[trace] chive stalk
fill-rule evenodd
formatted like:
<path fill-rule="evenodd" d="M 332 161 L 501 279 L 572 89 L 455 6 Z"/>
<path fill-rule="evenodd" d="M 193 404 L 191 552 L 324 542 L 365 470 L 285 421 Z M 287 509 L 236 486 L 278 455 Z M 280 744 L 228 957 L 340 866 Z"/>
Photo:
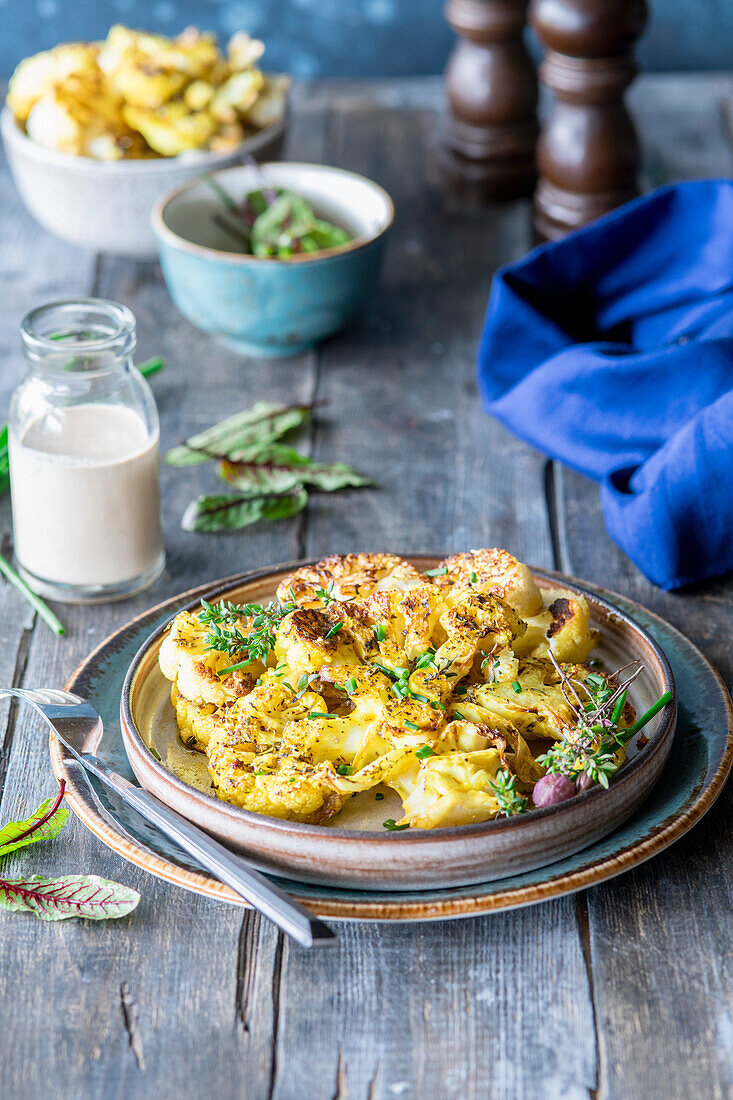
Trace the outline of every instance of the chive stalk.
<path fill-rule="evenodd" d="M 659 711 L 671 701 L 672 696 L 670 691 L 667 691 L 630 727 L 622 732 L 630 738 L 640 731 Z"/>
<path fill-rule="evenodd" d="M 4 557 L 0 553 L 0 571 L 6 578 L 24 597 L 53 631 L 60 636 L 65 634 L 65 628 L 58 618 L 48 606 L 26 583 Z"/>

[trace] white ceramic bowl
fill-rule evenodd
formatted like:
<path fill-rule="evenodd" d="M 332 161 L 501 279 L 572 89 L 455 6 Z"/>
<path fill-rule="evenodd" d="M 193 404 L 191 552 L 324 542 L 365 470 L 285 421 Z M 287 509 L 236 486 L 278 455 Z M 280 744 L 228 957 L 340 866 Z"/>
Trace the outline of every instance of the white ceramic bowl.
<path fill-rule="evenodd" d="M 33 142 L 19 127 L 7 106 L 0 114 L 0 130 L 13 177 L 25 205 L 38 222 L 53 234 L 76 245 L 99 251 L 141 259 L 156 259 L 157 245 L 150 223 L 150 213 L 155 201 L 162 192 L 204 171 L 211 171 L 239 163 L 249 154 L 261 160 L 280 157 L 288 114 L 278 123 L 261 131 L 231 151 L 185 154 L 178 157 L 105 162 L 52 150 Z"/>

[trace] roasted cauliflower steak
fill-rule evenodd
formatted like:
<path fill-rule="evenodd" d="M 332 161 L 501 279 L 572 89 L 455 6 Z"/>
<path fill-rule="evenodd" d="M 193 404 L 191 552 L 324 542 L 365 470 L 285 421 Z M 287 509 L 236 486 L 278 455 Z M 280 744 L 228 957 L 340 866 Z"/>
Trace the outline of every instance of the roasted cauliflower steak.
<path fill-rule="evenodd" d="M 351 796 L 385 786 L 398 793 L 404 808 L 399 826 L 430 828 L 489 820 L 502 812 L 496 776 L 510 774 L 518 792 L 529 792 L 544 772 L 536 757 L 574 726 L 574 706 L 562 678 L 567 675 L 589 697 L 587 658 L 597 639 L 586 600 L 579 594 L 539 587 L 530 569 L 502 548 L 456 553 L 425 573 L 395 554 L 338 554 L 300 568 L 283 580 L 270 607 L 204 604 L 202 612 L 183 611 L 175 617 L 160 647 L 159 666 L 171 684 L 171 696 L 183 744 L 206 754 L 215 795 L 254 813 L 318 824 L 329 822 Z"/>

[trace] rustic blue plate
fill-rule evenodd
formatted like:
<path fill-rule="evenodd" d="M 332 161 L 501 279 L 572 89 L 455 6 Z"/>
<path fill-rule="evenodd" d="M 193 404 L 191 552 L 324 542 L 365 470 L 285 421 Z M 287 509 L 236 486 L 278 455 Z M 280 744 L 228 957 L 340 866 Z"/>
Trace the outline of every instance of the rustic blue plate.
<path fill-rule="evenodd" d="M 526 905 L 600 883 L 648 859 L 670 845 L 701 819 L 720 793 L 733 762 L 733 710 L 727 690 L 707 659 L 675 628 L 633 602 L 585 582 L 583 586 L 611 602 L 638 621 L 660 644 L 671 664 L 677 686 L 679 714 L 672 749 L 661 778 L 641 808 L 620 829 L 575 855 L 532 872 L 476 885 L 429 891 L 370 891 L 325 887 L 279 879 L 288 890 L 320 915 L 333 919 L 400 920 L 447 919 Z M 55 775 L 66 780 L 68 801 L 81 820 L 103 841 L 127 859 L 158 876 L 189 889 L 230 902 L 243 904 L 228 888 L 196 868 L 177 847 L 148 827 L 138 816 L 97 785 L 93 796 L 57 741 L 51 740 L 51 757 Z M 89 656 L 66 686 L 89 700 L 101 713 L 105 728 L 100 754 L 110 765 L 134 781 L 124 749 L 119 722 L 120 695 L 129 663 L 150 633 L 198 595 L 208 591 L 208 585 L 160 605 L 120 629 Z"/>

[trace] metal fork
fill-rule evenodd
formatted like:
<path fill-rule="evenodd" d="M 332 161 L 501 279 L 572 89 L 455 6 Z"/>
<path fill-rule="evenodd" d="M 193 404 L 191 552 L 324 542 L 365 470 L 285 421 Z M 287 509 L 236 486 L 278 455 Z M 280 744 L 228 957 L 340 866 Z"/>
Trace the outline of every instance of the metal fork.
<path fill-rule="evenodd" d="M 37 711 L 82 768 L 95 776 L 144 818 L 177 844 L 218 879 L 226 884 L 284 931 L 306 947 L 333 943 L 336 937 L 331 929 L 239 857 L 149 793 L 110 768 L 96 754 L 103 732 L 102 718 L 89 703 L 69 692 L 53 689 L 0 688 L 0 697 L 12 696 L 27 702 Z"/>

